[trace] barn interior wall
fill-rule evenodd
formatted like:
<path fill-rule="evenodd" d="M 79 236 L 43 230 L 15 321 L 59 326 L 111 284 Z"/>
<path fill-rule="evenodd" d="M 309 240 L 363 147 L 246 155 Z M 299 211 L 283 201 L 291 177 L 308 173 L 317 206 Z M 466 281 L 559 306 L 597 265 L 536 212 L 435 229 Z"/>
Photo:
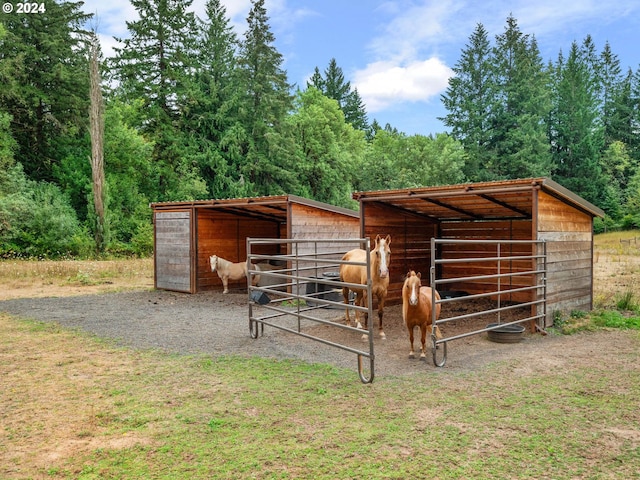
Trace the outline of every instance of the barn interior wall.
<path fill-rule="evenodd" d="M 574 208 L 562 201 L 544 192 L 539 192 L 538 201 L 538 233 L 540 240 L 547 240 L 547 325 L 551 325 L 553 313 L 557 311 L 567 313 L 573 310 L 590 310 L 592 306 L 593 260 L 593 221 L 591 215 Z"/>
<path fill-rule="evenodd" d="M 370 238 L 372 243 L 371 248 L 374 248 L 373 242 L 378 234 L 385 238 L 386 234 L 391 236 L 391 249 L 390 280 L 387 299 L 387 303 L 394 304 L 401 302 L 402 296 L 402 288 L 406 274 L 410 269 L 422 274 L 423 284 L 428 286 L 429 272 L 431 264 L 430 247 L 431 238 L 438 235 L 438 223 L 427 217 L 401 211 L 380 203 L 366 203 L 361 207 L 364 220 L 364 236 Z"/>
<path fill-rule="evenodd" d="M 273 220 L 266 220 L 213 210 L 199 209 L 197 213 L 197 291 L 211 290 L 221 288 L 222 284 L 217 274 L 211 271 L 209 257 L 215 254 L 227 260 L 234 262 L 246 261 L 246 237 L 263 238 L 280 238 L 281 232 L 280 222 Z M 230 282 L 230 287 L 239 286 L 246 282 Z M 259 253 L 277 253 L 264 251 Z"/>
<path fill-rule="evenodd" d="M 499 246 L 493 243 L 483 243 L 482 240 L 532 240 L 532 219 L 444 222 L 441 227 L 441 239 L 478 240 L 475 244 L 442 244 L 438 254 L 440 259 L 482 258 L 514 256 L 532 256 L 532 246 L 528 244 L 515 244 L 503 243 Z M 506 261 L 486 261 L 443 264 L 438 273 L 438 278 L 458 278 L 463 277 L 515 273 L 533 270 L 532 260 L 512 260 Z M 520 275 L 500 279 L 500 286 L 497 279 L 485 279 L 447 284 L 447 289 L 474 294 L 492 292 L 518 288 L 532 285 L 535 280 L 532 275 Z M 531 301 L 531 292 L 521 292 L 500 297 L 502 300 L 518 302 Z"/>

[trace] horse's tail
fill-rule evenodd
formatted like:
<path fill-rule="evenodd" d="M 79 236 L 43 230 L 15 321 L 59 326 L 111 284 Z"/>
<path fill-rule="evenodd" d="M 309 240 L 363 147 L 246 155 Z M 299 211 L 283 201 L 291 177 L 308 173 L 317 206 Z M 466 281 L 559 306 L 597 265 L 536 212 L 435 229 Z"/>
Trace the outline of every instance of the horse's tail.
<path fill-rule="evenodd" d="M 438 339 L 439 340 L 443 338 L 443 336 L 439 328 L 440 327 L 436 325 L 435 328 L 436 335 L 436 339 Z"/>
<path fill-rule="evenodd" d="M 253 286 L 257 286 L 260 281 L 260 274 L 254 274 L 254 276 L 252 280 L 252 284 Z M 257 264 L 250 264 L 250 268 L 253 270 L 257 270 L 259 272 L 261 271 L 260 266 Z"/>

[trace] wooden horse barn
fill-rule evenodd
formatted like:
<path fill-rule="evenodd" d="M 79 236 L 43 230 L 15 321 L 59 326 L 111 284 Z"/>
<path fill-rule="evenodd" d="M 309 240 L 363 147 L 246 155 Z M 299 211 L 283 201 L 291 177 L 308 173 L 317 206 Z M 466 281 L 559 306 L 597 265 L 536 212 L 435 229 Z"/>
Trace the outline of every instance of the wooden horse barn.
<path fill-rule="evenodd" d="M 159 289 L 193 293 L 221 288 L 222 284 L 216 273 L 211 272 L 209 257 L 214 254 L 232 262 L 246 261 L 246 238 L 290 239 L 332 239 L 359 238 L 360 228 L 358 212 L 292 195 L 262 197 L 152 203 L 154 227 L 154 286 Z M 263 254 L 278 254 L 279 243 L 272 246 L 265 246 Z M 247 285 L 243 282 L 235 286 Z"/>
<path fill-rule="evenodd" d="M 546 307 L 542 316 L 544 326 L 551 326 L 555 311 L 588 310 L 592 309 L 593 259 L 593 218 L 604 215 L 603 211 L 548 178 L 523 179 L 443 186 L 354 193 L 353 198 L 360 202 L 361 236 L 374 238 L 377 234 L 392 234 L 392 255 L 388 301 L 395 304 L 400 301 L 404 277 L 409 270 L 421 271 L 427 283 L 432 266 L 437 279 L 447 283 L 436 288 L 469 295 L 506 290 L 512 291 L 502 297 L 501 301 L 525 303 L 545 295 Z M 546 252 L 545 275 L 519 274 L 536 270 L 540 259 L 534 257 L 542 246 Z M 544 276 L 545 289 L 531 287 L 538 278 Z M 432 237 L 442 242 L 433 247 Z M 508 256 L 509 260 L 499 260 L 503 256 Z M 516 257 L 529 255 L 525 260 Z M 432 259 L 432 247 L 436 257 Z"/>

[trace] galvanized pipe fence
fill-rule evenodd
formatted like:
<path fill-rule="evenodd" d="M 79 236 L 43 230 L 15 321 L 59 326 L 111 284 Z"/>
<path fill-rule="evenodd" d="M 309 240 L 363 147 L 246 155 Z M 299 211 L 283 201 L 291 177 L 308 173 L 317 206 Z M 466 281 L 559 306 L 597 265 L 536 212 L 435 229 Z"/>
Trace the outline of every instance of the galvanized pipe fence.
<path fill-rule="evenodd" d="M 542 322 L 543 329 L 546 315 L 547 279 L 547 254 L 545 241 L 513 240 L 451 240 L 431 238 L 431 247 L 430 285 L 432 289 L 432 323 L 431 332 L 433 364 L 441 367 L 445 365 L 447 356 L 447 342 L 521 323 L 533 321 Z M 469 319 L 494 313 L 497 318 L 496 325 L 438 339 L 436 335 L 436 327 L 459 320 Z M 440 305 L 491 297 L 496 298 L 496 307 L 492 309 L 436 319 L 436 307 Z M 459 284 L 486 280 L 495 280 L 497 289 L 493 291 L 447 298 L 436 299 L 435 292 L 443 285 Z M 438 278 L 439 266 L 455 264 L 488 263 L 496 263 L 496 273 L 471 276 Z M 466 245 L 495 246 L 495 255 L 490 257 L 464 258 L 439 258 L 442 251 L 437 249 L 443 245 Z M 501 316 L 502 312 L 518 309 L 529 306 L 532 314 L 503 323 Z M 531 292 L 531 301 L 503 306 L 503 298 L 521 292 Z M 530 285 L 513 288 L 509 288 L 512 279 L 521 276 L 530 276 L 535 279 Z M 531 254 L 523 255 L 514 255 L 510 253 L 513 245 L 531 246 Z M 531 268 L 526 270 L 513 271 L 511 261 L 530 261 Z M 440 361 L 437 354 L 439 345 L 443 346 Z M 509 246 L 505 251 L 504 246 Z"/>
<path fill-rule="evenodd" d="M 247 278 L 249 301 L 249 324 L 250 336 L 255 339 L 263 335 L 265 325 L 337 348 L 357 355 L 357 366 L 360 379 L 365 384 L 374 380 L 374 351 L 371 291 L 372 283 L 369 239 L 285 239 L 247 238 L 247 249 L 248 273 Z M 368 331 L 332 321 L 327 316 L 328 309 L 341 309 L 343 319 L 346 306 L 342 298 L 343 287 L 364 289 L 368 300 L 366 308 L 351 304 L 347 307 L 356 312 L 369 315 Z M 367 349 L 330 340 L 310 333 L 307 326 L 323 325 L 361 334 L 368 333 Z M 340 281 L 338 270 L 344 264 L 366 267 L 368 281 L 366 285 L 351 284 Z M 342 257 L 348 250 L 360 248 L 366 251 L 366 262 L 343 261 Z M 251 285 L 258 274 L 261 279 L 262 286 Z M 257 253 L 271 250 L 284 250 L 279 254 Z M 280 266 L 276 269 L 259 268 L 264 264 Z M 369 359 L 368 370 L 364 365 L 363 359 Z"/>

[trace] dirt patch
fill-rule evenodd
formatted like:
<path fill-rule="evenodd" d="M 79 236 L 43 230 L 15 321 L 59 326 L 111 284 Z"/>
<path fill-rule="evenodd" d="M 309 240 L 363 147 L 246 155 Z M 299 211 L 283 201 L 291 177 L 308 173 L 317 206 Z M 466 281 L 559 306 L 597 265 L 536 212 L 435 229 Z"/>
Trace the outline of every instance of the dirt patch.
<path fill-rule="evenodd" d="M 16 284 L 0 293 L 0 310 L 11 314 L 84 330 L 122 345 L 138 349 L 159 349 L 171 353 L 258 356 L 295 359 L 332 364 L 357 369 L 356 355 L 265 326 L 265 335 L 255 340 L 249 337 L 247 296 L 245 291 L 236 290 L 227 295 L 214 291 L 194 295 L 153 290 L 149 264 L 136 264 L 134 269 L 120 265 L 108 265 L 112 271 L 124 272 L 124 276 L 112 275 L 106 278 L 93 263 L 64 266 L 64 276 L 90 278 L 91 284 L 49 281 L 45 274 L 61 267 L 38 264 L 38 268 L 46 268 L 42 280 Z M 408 359 L 409 347 L 408 334 L 402 320 L 400 305 L 385 308 L 384 326 L 387 336 L 386 341 L 375 336 L 375 376 L 417 374 L 427 371 L 468 371 L 480 369 L 489 364 L 527 358 L 526 362 L 518 362 L 518 373 L 525 374 L 526 369 L 561 368 L 571 359 L 597 355 L 607 356 L 613 345 L 635 344 L 637 335 L 626 332 L 601 332 L 567 337 L 527 332 L 521 342 L 516 344 L 500 344 L 489 341 L 485 333 L 448 342 L 446 366 L 442 369 L 434 368 L 429 349 L 426 361 Z M 640 258 L 599 252 L 596 256 L 594 267 L 596 296 L 612 295 L 626 289 L 638 289 L 637 274 L 640 269 Z M 354 348 L 363 350 L 367 347 L 358 334 L 345 333 L 342 329 L 303 322 L 306 331 L 332 342 L 346 342 Z M 496 315 L 448 323 L 442 329 L 446 337 L 481 328 L 497 320 Z M 491 308 L 490 304 L 481 300 L 473 302 L 444 304 L 443 317 Z M 342 310 L 328 310 L 323 317 L 338 324 L 344 323 Z M 508 322 L 512 317 L 512 312 L 502 313 L 501 322 Z M 289 328 L 297 328 L 295 319 L 284 320 Z M 415 329 L 415 347 L 419 349 L 419 330 Z M 604 288 L 611 283 L 615 281 L 615 288 Z"/>
<path fill-rule="evenodd" d="M 0 302 L 0 311 L 19 316 L 81 329 L 121 345 L 137 349 L 157 349 L 172 353 L 193 354 L 258 356 L 295 359 L 316 363 L 327 363 L 357 370 L 357 355 L 266 326 L 264 336 L 252 340 L 249 333 L 247 294 L 238 290 L 226 295 L 217 291 L 192 295 L 163 291 L 136 291 L 95 295 L 17 299 Z M 485 333 L 448 342 L 446 366 L 441 370 L 433 366 L 429 348 L 427 361 L 408 358 L 409 348 L 408 334 L 402 320 L 400 304 L 385 308 L 384 327 L 387 338 L 383 340 L 377 337 L 377 319 L 374 331 L 375 376 L 416 374 L 427 371 L 474 371 L 492 363 L 527 357 L 535 369 L 561 367 L 569 358 L 604 353 L 611 350 L 612 336 L 618 337 L 613 344 L 633 343 L 635 339 L 629 333 L 605 332 L 567 337 L 526 332 L 521 342 L 516 344 L 502 344 L 489 341 Z M 366 350 L 368 344 L 357 334 L 335 327 L 302 322 L 303 330 L 328 341 L 344 343 L 355 349 Z M 442 326 L 446 337 L 482 328 L 496 319 L 492 315 L 475 319 L 459 321 Z M 465 305 L 455 305 L 455 314 L 492 307 L 478 301 Z M 328 321 L 344 324 L 343 310 L 326 310 L 323 314 Z M 295 330 L 297 322 L 294 317 L 287 317 L 278 323 Z M 419 332 L 416 328 L 415 346 L 419 348 Z M 518 362 L 520 370 L 527 368 L 526 363 Z"/>

